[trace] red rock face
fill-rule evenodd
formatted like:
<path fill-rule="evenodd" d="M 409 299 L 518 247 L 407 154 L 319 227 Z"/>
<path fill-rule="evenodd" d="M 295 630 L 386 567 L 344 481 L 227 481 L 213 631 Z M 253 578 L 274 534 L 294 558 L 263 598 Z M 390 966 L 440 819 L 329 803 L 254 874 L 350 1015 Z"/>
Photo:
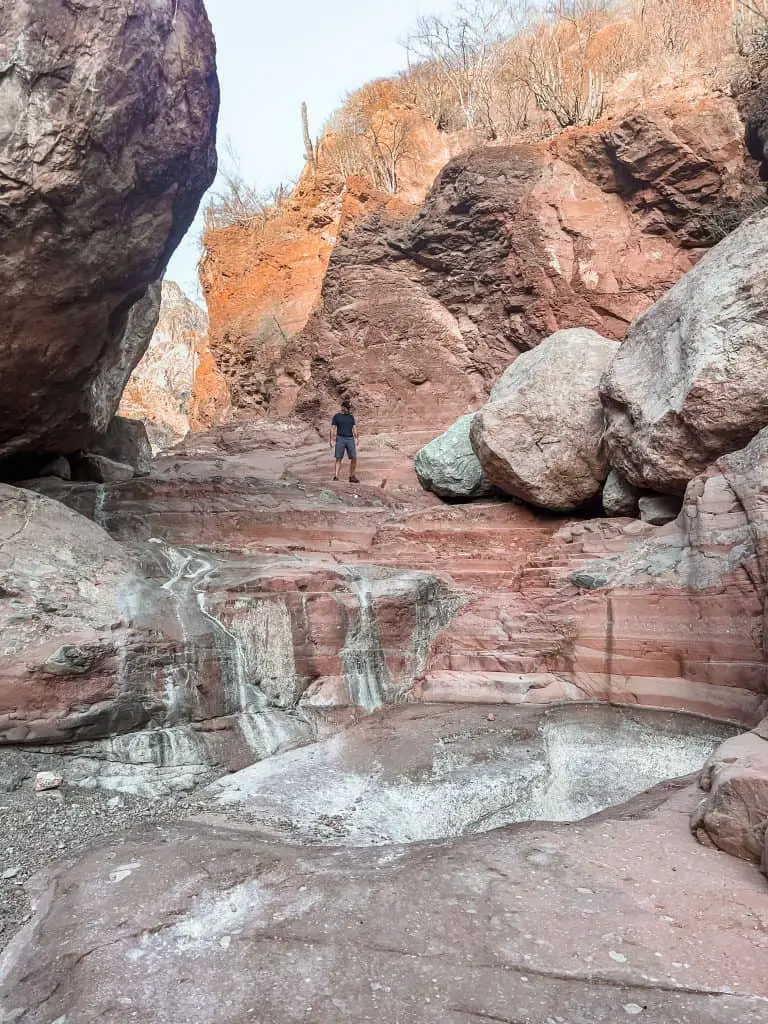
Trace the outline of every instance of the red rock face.
<path fill-rule="evenodd" d="M 279 363 L 282 350 L 304 326 L 319 300 L 329 259 L 340 235 L 366 216 L 378 215 L 397 221 L 410 216 L 422 201 L 438 170 L 460 148 L 457 138 L 439 132 L 431 123 L 418 118 L 409 140 L 410 155 L 401 170 L 401 189 L 395 196 L 379 190 L 363 178 L 354 175 L 344 180 L 325 163 L 314 176 L 306 172 L 288 200 L 267 221 L 206 227 L 200 277 L 210 317 L 210 341 L 214 357 L 226 375 L 236 408 L 259 412 L 273 389 L 272 367 Z"/>
<path fill-rule="evenodd" d="M 588 327 L 607 337 L 622 339 L 631 321 L 676 282 L 714 239 L 715 210 L 733 210 L 757 195 L 756 171 L 742 146 L 743 126 L 732 101 L 722 98 L 692 102 L 684 96 L 592 128 L 571 130 L 547 144 L 479 149 L 455 159 L 442 170 L 420 213 L 404 226 L 389 226 L 380 216 L 363 221 L 339 242 L 330 261 L 320 306 L 298 339 L 281 349 L 264 375 L 270 413 L 281 418 L 294 412 L 320 423 L 343 393 L 351 394 L 370 429 L 386 430 L 388 421 L 412 421 L 439 431 L 476 404 L 515 356 L 561 328 Z"/>

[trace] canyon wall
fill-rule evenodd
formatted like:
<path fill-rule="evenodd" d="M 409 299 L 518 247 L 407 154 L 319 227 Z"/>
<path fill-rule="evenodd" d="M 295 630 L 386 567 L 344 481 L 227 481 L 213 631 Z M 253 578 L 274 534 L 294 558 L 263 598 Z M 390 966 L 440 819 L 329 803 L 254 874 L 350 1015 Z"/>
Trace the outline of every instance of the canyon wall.
<path fill-rule="evenodd" d="M 380 430 L 393 419 L 442 428 L 486 398 L 492 383 L 516 356 L 560 328 L 588 327 L 609 338 L 623 338 L 631 322 L 694 265 L 703 250 L 719 238 L 719 217 L 744 215 L 763 195 L 743 142 L 744 128 L 732 101 L 722 97 L 691 101 L 683 95 L 591 128 L 574 129 L 538 146 L 486 147 L 456 158 L 441 172 L 421 212 L 403 227 L 384 230 L 380 220 L 365 221 L 333 252 L 320 306 L 296 344 L 286 347 L 272 374 L 275 410 L 282 414 L 292 400 L 295 411 L 319 423 L 345 393 L 354 397 L 361 419 Z"/>
<path fill-rule="evenodd" d="M 208 344 L 208 319 L 204 310 L 186 296 L 176 283 L 163 280 L 159 318 L 151 339 L 149 347 L 131 376 L 122 397 L 119 411 L 122 416 L 144 421 L 154 450 L 163 450 L 183 439 L 190 430 L 204 430 L 225 420 L 230 411 L 230 398 L 226 380 L 217 367 Z"/>
<path fill-rule="evenodd" d="M 358 202 L 344 229 L 328 228 L 327 244 L 309 288 L 303 289 L 300 313 L 286 313 L 290 332 L 273 331 L 250 349 L 240 341 L 221 347 L 221 337 L 241 338 L 265 323 L 260 305 L 255 313 L 242 305 L 233 317 L 218 296 L 243 291 L 241 270 L 234 286 L 221 274 L 212 256 L 205 265 L 206 294 L 212 305 L 212 345 L 226 361 L 228 377 L 246 380 L 256 406 L 274 417 L 299 416 L 319 425 L 344 394 L 354 397 L 358 413 L 372 429 L 384 429 L 390 419 L 444 428 L 455 418 L 483 403 L 493 382 L 516 355 L 562 327 L 588 327 L 610 338 L 622 339 L 632 321 L 693 266 L 702 253 L 762 201 L 763 190 L 744 144 L 744 127 L 735 100 L 692 83 L 660 92 L 641 106 L 624 103 L 624 112 L 594 126 L 573 128 L 540 143 L 475 148 L 444 166 L 418 214 L 403 220 L 404 209 Z M 285 288 L 269 273 L 243 230 L 228 233 L 240 245 L 236 266 L 248 261 L 261 300 L 293 309 L 293 284 Z M 305 328 L 294 335 L 316 299 L 320 280 L 323 290 Z M 348 203 L 358 184 L 352 180 L 341 204 Z"/>
<path fill-rule="evenodd" d="M 409 154 L 400 167 L 400 186 L 396 194 L 389 194 L 359 174 L 343 176 L 323 161 L 315 171 L 306 168 L 293 192 L 268 216 L 252 215 L 232 223 L 209 223 L 204 234 L 204 253 L 201 265 L 201 281 L 210 317 L 210 345 L 216 361 L 228 379 L 235 407 L 258 414 L 269 402 L 272 391 L 270 378 L 283 350 L 303 328 L 319 299 L 331 253 L 339 240 L 362 218 L 375 215 L 396 221 L 410 217 L 419 206 L 439 169 L 465 144 L 459 135 L 440 132 L 429 122 L 413 113 L 415 123 L 409 135 Z"/>

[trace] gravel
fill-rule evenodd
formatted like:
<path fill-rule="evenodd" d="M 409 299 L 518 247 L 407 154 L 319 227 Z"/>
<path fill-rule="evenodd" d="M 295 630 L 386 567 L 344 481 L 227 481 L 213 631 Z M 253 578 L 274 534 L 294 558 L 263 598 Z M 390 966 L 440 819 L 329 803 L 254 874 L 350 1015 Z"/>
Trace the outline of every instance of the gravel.
<path fill-rule="evenodd" d="M 34 781 L 36 772 L 46 770 L 66 775 L 66 757 L 0 748 L 0 914 L 0 949 L 4 948 L 32 911 L 25 884 L 33 874 L 101 838 L 109 838 L 141 822 L 164 823 L 184 817 L 195 807 L 190 796 L 178 795 L 152 799 L 68 786 L 66 781 L 57 789 L 35 792 Z"/>

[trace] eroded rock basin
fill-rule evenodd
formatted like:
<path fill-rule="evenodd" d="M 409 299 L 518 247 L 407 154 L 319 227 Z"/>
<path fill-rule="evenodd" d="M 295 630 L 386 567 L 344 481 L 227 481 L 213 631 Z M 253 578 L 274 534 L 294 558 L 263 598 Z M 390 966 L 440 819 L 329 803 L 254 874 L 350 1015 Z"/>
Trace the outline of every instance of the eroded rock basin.
<path fill-rule="evenodd" d="M 422 841 L 480 833 L 507 824 L 526 821 L 572 822 L 625 802 L 662 781 L 697 772 L 715 747 L 738 729 L 690 714 L 611 706 L 582 704 L 551 707 L 506 707 L 404 706 L 372 715 L 356 725 L 318 743 L 272 757 L 218 781 L 209 789 L 216 808 L 233 812 L 264 832 L 288 842 L 358 846 Z"/>

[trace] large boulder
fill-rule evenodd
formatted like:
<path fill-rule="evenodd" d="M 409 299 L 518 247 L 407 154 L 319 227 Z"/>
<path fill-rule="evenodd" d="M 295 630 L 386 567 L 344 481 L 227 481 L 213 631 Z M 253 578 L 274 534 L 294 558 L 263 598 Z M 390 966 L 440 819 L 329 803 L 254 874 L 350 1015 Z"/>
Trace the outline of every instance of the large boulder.
<path fill-rule="evenodd" d="M 489 492 L 490 488 L 484 477 L 481 465 L 471 445 L 470 432 L 473 414 L 469 414 L 456 421 L 449 429 L 422 448 L 414 458 L 414 467 L 419 481 L 424 488 L 443 498 L 452 499 L 470 499 Z"/>
<path fill-rule="evenodd" d="M 616 470 L 610 470 L 602 492 L 602 502 L 604 510 L 607 516 L 626 516 L 635 517 L 638 513 L 638 500 L 640 496 L 640 492 L 630 484 Z"/>
<path fill-rule="evenodd" d="M 691 829 L 699 840 L 740 858 L 759 863 L 762 857 L 768 824 L 768 720 L 750 732 L 727 740 L 719 746 L 707 762 L 700 778 L 700 786 L 706 793 L 691 817 Z"/>
<path fill-rule="evenodd" d="M 122 731 L 149 720 L 155 700 L 146 693 L 148 679 L 154 674 L 134 637 L 129 619 L 132 600 L 142 601 L 142 587 L 136 572 L 136 559 L 99 526 L 60 503 L 27 491 L 0 484 L 0 628 L 3 638 L 3 656 L 0 660 L 0 743 L 46 742 Z M 152 637 L 159 651 L 165 652 L 156 632 Z"/>
<path fill-rule="evenodd" d="M 143 476 L 151 473 L 152 451 L 145 424 L 141 421 L 116 415 L 110 424 L 106 432 L 95 440 L 89 448 L 89 452 L 132 467 L 136 475 Z"/>
<path fill-rule="evenodd" d="M 743 447 L 768 421 L 768 289 L 764 286 L 768 273 L 768 210 L 753 215 L 716 247 L 635 323 L 600 385 L 607 423 L 605 440 L 611 462 L 633 485 L 670 493 L 683 493 L 688 482 L 718 457 Z"/>
<path fill-rule="evenodd" d="M 86 446 L 94 433 L 104 432 L 115 412 L 126 380 L 148 344 L 157 315 L 157 295 L 148 294 L 192 220 L 201 197 L 216 173 L 215 130 L 218 102 L 214 41 L 202 0 L 52 0 L 7 5 L 0 29 L 0 304 L 0 458 L 17 452 L 72 451 Z"/>
<path fill-rule="evenodd" d="M 548 510 L 571 510 L 585 503 L 598 494 L 608 473 L 608 462 L 602 448 L 603 416 L 598 393 L 599 380 L 620 346 L 588 329 L 576 328 L 557 332 L 530 352 L 520 356 L 504 376 L 504 387 L 495 394 L 502 396 L 484 406 L 474 418 L 471 429 L 472 444 L 488 481 L 505 492 Z"/>

